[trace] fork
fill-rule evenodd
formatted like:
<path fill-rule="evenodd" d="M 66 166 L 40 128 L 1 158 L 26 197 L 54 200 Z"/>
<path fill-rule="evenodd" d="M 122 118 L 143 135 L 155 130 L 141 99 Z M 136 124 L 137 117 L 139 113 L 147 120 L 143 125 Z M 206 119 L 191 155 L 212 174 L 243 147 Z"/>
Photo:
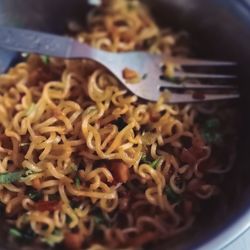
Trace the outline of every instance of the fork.
<path fill-rule="evenodd" d="M 239 94 L 236 86 L 232 85 L 199 84 L 188 82 L 181 84 L 177 84 L 170 81 L 161 79 L 162 71 L 161 66 L 167 61 L 182 66 L 204 66 L 209 67 L 234 66 L 235 62 L 214 61 L 190 59 L 167 57 L 163 55 L 155 55 L 140 51 L 136 52 L 132 52 L 114 53 L 92 48 L 86 44 L 78 42 L 71 38 L 41 32 L 9 27 L 0 27 L 0 47 L 8 50 L 20 52 L 33 53 L 50 56 L 68 59 L 90 59 L 100 63 L 115 75 L 123 85 L 136 95 L 141 98 L 152 101 L 157 101 L 160 97 L 162 88 L 170 90 L 169 103 L 176 103 L 199 102 L 218 100 L 222 100 L 238 98 Z M 236 77 L 235 75 L 203 73 L 175 72 L 175 77 L 189 79 L 231 79 Z M 140 76 L 140 82 L 136 84 L 128 83 L 124 77 L 123 71 L 127 68 L 132 69 Z M 180 92 L 180 90 L 185 93 L 175 93 L 176 90 Z M 224 91 L 221 93 L 215 93 L 215 91 Z M 206 91 L 210 90 L 210 93 L 205 93 L 205 89 Z M 192 91 L 190 93 L 184 91 Z M 230 93 L 224 93 L 230 91 Z"/>

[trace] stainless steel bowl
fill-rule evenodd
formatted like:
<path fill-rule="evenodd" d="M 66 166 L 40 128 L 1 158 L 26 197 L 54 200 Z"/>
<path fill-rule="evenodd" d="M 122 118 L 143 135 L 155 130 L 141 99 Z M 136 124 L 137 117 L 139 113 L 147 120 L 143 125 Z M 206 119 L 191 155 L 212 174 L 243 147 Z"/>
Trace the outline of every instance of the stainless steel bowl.
<path fill-rule="evenodd" d="M 218 200 L 214 200 L 204 204 L 204 210 L 191 230 L 169 241 L 158 244 L 154 249 L 161 249 L 182 250 L 197 249 L 212 250 L 221 249 L 238 237 L 250 226 L 250 198 L 249 194 L 250 184 L 250 130 L 250 114 L 248 109 L 250 105 L 250 51 L 249 47 L 250 35 L 250 0 L 153 0 L 145 0 L 149 6 L 155 18 L 162 26 L 169 25 L 177 29 L 185 29 L 191 33 L 193 40 L 192 44 L 198 55 L 208 58 L 225 59 L 233 60 L 239 63 L 237 71 L 239 76 L 238 82 L 241 90 L 241 99 L 239 103 L 239 111 L 243 114 L 239 132 L 240 136 L 237 163 L 231 172 L 226 176 L 223 188 L 226 196 Z M 35 0 L 0 0 L 0 25 L 6 25 L 36 29 L 59 33 L 64 33 L 67 28 L 67 22 L 74 19 L 83 23 L 90 6 L 84 0 Z M 19 249 L 19 245 L 7 243 L 4 231 L 5 227 L 2 223 L 0 235 L 0 249 Z M 35 249 L 31 245 L 29 249 Z"/>

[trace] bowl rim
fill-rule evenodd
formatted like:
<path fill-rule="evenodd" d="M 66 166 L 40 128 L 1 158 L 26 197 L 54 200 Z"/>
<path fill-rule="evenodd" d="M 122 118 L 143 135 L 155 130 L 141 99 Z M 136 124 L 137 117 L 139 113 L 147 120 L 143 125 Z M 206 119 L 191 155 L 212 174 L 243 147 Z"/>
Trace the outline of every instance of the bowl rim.
<path fill-rule="evenodd" d="M 205 241 L 206 242 L 200 242 L 195 246 L 192 247 L 192 249 L 206 250 L 210 249 L 214 249 L 219 250 L 224 249 L 228 246 L 230 245 L 242 236 L 250 227 L 250 204 L 249 201 L 247 205 L 246 203 L 241 210 L 236 214 L 225 224 L 219 229 L 214 231 L 209 235 Z"/>

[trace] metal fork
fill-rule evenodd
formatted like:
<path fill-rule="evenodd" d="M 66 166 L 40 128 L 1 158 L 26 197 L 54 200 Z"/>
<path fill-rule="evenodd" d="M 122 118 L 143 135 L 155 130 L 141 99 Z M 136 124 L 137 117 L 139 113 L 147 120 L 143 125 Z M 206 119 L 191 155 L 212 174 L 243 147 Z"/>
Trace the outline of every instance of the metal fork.
<path fill-rule="evenodd" d="M 85 44 L 80 43 L 71 38 L 34 31 L 14 28 L 0 27 L 0 47 L 8 50 L 21 52 L 32 53 L 70 59 L 77 59 L 82 58 L 94 60 L 100 63 L 113 73 L 120 81 L 125 86 L 136 95 L 144 99 L 152 101 L 157 101 L 161 94 L 161 88 L 167 88 L 171 92 L 169 100 L 170 103 L 201 102 L 207 101 L 231 99 L 239 97 L 236 86 L 230 85 L 198 84 L 188 83 L 178 84 L 161 79 L 162 71 L 161 67 L 166 60 L 182 66 L 205 66 L 214 67 L 235 65 L 235 62 L 225 62 L 201 60 L 174 58 L 167 58 L 163 56 L 154 55 L 144 52 L 134 52 L 116 53 L 108 52 L 92 48 Z M 210 79 L 221 78 L 226 79 L 235 78 L 235 75 L 194 73 L 180 72 L 176 72 L 174 76 L 187 79 L 194 78 L 205 78 Z M 143 76 L 138 84 L 129 84 L 124 78 L 123 71 L 126 67 L 136 72 L 141 76 Z M 205 89 L 215 91 L 221 90 L 225 91 L 232 90 L 234 93 L 204 93 Z M 180 89 L 184 91 L 188 90 L 202 91 L 202 93 L 198 92 L 186 93 L 177 93 L 173 91 Z"/>

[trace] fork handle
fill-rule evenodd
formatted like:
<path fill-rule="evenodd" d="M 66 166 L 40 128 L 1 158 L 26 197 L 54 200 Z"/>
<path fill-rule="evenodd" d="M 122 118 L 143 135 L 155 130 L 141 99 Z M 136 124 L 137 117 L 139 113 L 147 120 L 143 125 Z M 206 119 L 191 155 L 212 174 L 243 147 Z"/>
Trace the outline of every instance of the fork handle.
<path fill-rule="evenodd" d="M 1 74 L 7 71 L 7 70 L 11 65 L 14 62 L 18 59 L 19 55 L 19 54 L 13 51 L 11 51 L 3 49 L 0 48 L 0 74 Z"/>
<path fill-rule="evenodd" d="M 88 45 L 79 43 L 70 38 L 65 37 L 41 32 L 16 28 L 0 27 L 0 47 L 10 50 L 14 51 L 32 53 L 64 58 L 88 58 L 92 59 L 101 60 L 106 56 L 106 53 L 101 51 L 90 48 Z"/>

